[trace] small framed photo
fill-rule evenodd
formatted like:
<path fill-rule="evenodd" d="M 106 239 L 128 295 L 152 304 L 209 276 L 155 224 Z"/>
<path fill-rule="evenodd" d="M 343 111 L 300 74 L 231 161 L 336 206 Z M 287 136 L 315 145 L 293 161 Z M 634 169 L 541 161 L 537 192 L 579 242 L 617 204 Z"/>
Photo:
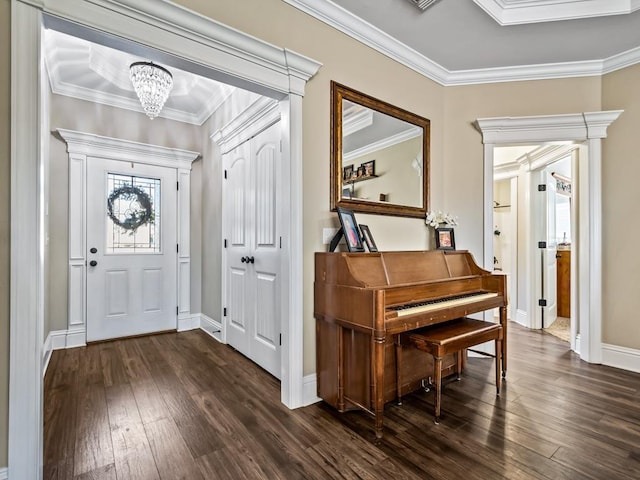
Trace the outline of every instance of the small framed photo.
<path fill-rule="evenodd" d="M 361 233 L 362 238 L 367 247 L 370 252 L 378 252 L 378 250 L 369 228 L 367 225 L 361 224 L 359 226 Z"/>
<path fill-rule="evenodd" d="M 363 168 L 363 175 L 366 176 L 371 176 L 375 175 L 375 160 L 371 160 L 369 161 L 364 163 L 360 166 Z"/>
<path fill-rule="evenodd" d="M 343 168 L 343 181 L 349 181 L 353 178 L 354 169 L 353 165 L 348 165 Z"/>
<path fill-rule="evenodd" d="M 365 250 L 364 246 L 363 246 L 357 222 L 353 211 L 341 207 L 337 207 L 337 211 L 341 226 L 342 231 L 346 241 L 347 247 L 349 252 L 364 252 Z"/>
<path fill-rule="evenodd" d="M 444 227 L 435 229 L 436 241 L 436 248 L 442 250 L 455 250 L 455 246 L 454 229 L 449 227 Z"/>

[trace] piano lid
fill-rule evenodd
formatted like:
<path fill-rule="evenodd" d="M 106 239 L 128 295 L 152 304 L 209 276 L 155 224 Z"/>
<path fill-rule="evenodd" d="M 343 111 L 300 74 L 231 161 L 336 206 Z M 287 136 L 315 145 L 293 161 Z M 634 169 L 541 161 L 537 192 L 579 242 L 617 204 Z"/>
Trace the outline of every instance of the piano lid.
<path fill-rule="evenodd" d="M 467 251 L 455 251 L 432 250 L 428 251 L 407 251 L 367 253 L 350 253 L 346 252 L 330 253 L 316 252 L 316 281 L 331 284 L 367 287 L 382 287 L 426 282 L 479 275 L 490 273 L 477 266 L 471 254 Z"/>

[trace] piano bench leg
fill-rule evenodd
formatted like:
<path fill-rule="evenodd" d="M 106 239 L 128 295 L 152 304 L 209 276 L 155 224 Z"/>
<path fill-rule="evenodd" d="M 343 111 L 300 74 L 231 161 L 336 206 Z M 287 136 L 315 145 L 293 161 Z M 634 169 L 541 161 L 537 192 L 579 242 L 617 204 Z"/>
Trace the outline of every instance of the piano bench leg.
<path fill-rule="evenodd" d="M 502 378 L 500 374 L 501 369 L 502 349 L 502 345 L 501 340 L 495 340 L 495 350 L 496 354 L 495 359 L 495 368 L 496 390 L 496 395 L 498 396 L 500 395 L 501 383 Z"/>
<path fill-rule="evenodd" d="M 456 361 L 457 377 L 457 381 L 461 381 L 462 364 L 463 352 L 464 351 L 460 350 L 456 353 Z"/>
<path fill-rule="evenodd" d="M 442 379 L 442 365 L 443 361 L 442 357 L 434 356 L 434 368 L 435 386 L 434 384 L 435 392 L 435 422 L 439 423 L 440 416 L 441 412 L 441 401 Z"/>

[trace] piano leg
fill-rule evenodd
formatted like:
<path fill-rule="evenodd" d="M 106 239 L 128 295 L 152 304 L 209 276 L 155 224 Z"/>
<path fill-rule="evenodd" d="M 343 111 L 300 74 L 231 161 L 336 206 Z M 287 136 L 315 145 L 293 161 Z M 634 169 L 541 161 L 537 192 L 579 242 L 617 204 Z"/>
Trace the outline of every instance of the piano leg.
<path fill-rule="evenodd" d="M 396 385 L 397 401 L 397 405 L 402 406 L 402 346 L 400 343 L 399 335 L 395 335 L 395 348 L 396 370 Z"/>
<path fill-rule="evenodd" d="M 372 383 L 371 394 L 374 404 L 375 430 L 375 435 L 377 439 L 381 439 L 383 435 L 384 396 L 384 378 L 385 356 L 385 336 L 384 333 L 380 335 L 374 335 Z"/>

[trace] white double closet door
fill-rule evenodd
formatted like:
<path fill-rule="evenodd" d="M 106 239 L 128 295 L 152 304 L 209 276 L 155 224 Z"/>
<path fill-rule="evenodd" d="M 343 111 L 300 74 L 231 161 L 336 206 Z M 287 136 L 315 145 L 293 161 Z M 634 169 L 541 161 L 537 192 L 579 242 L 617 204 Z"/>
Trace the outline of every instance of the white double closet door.
<path fill-rule="evenodd" d="M 280 124 L 276 123 L 223 156 L 226 179 L 224 185 L 226 260 L 225 282 L 226 342 L 276 377 L 281 378 L 280 299 L 280 272 L 281 244 L 279 219 L 282 200 L 280 196 L 282 173 L 280 145 Z"/>
<path fill-rule="evenodd" d="M 86 237 L 87 281 L 86 303 L 87 307 L 87 342 L 175 329 L 177 324 L 177 297 L 176 208 L 177 200 L 176 183 L 177 169 L 99 158 L 89 158 L 87 164 L 87 232 Z"/>

